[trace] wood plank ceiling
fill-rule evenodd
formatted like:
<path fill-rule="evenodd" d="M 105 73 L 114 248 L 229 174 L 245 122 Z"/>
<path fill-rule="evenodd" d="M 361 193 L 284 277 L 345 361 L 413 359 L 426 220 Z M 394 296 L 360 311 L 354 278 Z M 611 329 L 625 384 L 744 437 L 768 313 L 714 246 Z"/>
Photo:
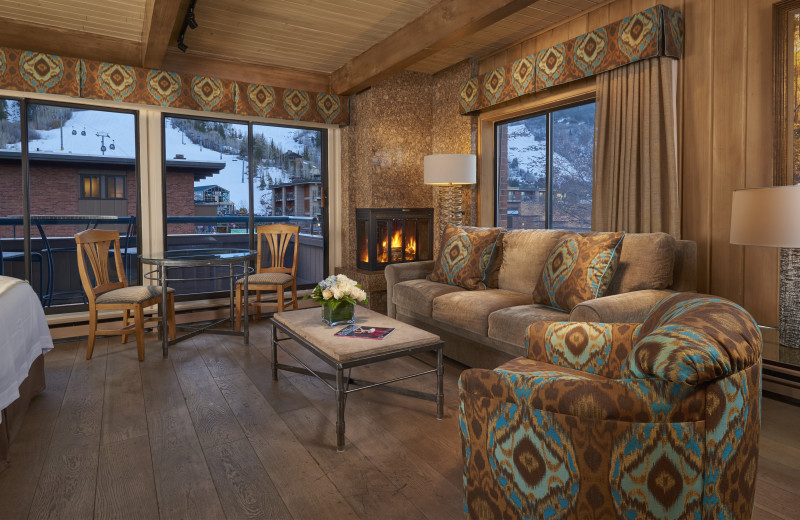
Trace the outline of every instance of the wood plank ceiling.
<path fill-rule="evenodd" d="M 233 79 L 339 93 L 352 93 L 401 68 L 432 74 L 468 58 L 484 58 L 530 35 L 603 3 L 607 0 L 380 0 L 196 0 L 195 13 L 199 28 L 185 31 L 186 54 L 177 50 L 177 38 L 190 0 L 44 0 L 28 1 L 0 0 L 0 45 L 176 71 L 212 75 Z"/>

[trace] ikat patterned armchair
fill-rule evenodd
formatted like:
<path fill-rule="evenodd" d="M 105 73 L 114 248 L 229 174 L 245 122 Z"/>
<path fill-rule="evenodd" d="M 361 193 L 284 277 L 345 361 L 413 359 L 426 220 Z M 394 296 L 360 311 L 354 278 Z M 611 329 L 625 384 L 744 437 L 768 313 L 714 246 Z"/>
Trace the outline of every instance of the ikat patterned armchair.
<path fill-rule="evenodd" d="M 460 424 L 464 461 L 465 509 L 469 518 L 503 518 L 750 519 L 753 507 L 760 425 L 761 361 L 762 338 L 756 323 L 746 311 L 729 301 L 691 293 L 676 293 L 656 304 L 644 324 L 561 323 L 541 322 L 529 326 L 526 336 L 529 357 L 512 360 L 494 370 L 469 369 L 460 376 Z"/>

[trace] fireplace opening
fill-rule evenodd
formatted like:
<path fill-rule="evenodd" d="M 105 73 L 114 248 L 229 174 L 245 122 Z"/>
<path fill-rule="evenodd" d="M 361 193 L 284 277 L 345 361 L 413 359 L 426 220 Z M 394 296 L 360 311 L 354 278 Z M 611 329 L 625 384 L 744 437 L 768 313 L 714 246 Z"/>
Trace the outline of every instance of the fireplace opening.
<path fill-rule="evenodd" d="M 433 234 L 432 236 L 433 208 L 402 208 L 384 209 L 362 208 L 356 210 L 357 248 L 357 266 L 361 269 L 376 271 L 383 270 L 388 264 L 423 260 L 430 260 L 432 256 Z"/>

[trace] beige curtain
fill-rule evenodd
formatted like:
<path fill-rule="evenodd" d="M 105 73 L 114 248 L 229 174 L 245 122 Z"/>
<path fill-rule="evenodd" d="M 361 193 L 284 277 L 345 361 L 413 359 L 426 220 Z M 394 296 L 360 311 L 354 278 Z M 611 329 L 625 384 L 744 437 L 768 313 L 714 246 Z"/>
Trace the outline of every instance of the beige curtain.
<path fill-rule="evenodd" d="M 677 61 L 669 58 L 656 58 L 638 62 L 598 75 L 595 124 L 592 229 L 598 231 L 665 232 L 680 239 L 681 225 L 680 186 L 677 159 L 676 108 L 676 85 Z"/>

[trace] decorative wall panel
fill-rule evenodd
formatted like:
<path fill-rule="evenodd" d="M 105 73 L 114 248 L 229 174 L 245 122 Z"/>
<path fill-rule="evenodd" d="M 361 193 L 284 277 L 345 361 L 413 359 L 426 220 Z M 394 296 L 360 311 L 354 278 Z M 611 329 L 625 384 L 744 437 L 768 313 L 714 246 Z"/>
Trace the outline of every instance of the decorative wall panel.
<path fill-rule="evenodd" d="M 459 95 L 462 114 L 472 112 L 551 87 L 591 76 L 641 60 L 661 56 L 680 58 L 683 47 L 683 17 L 681 12 L 659 5 L 620 20 L 517 60 L 508 66 L 499 67 L 481 76 L 472 78 L 462 83 Z"/>
<path fill-rule="evenodd" d="M 78 96 L 80 91 L 79 66 L 80 59 L 72 58 L 64 58 L 52 55 L 8 48 L 0 48 L 0 88 L 4 89 L 29 92 L 61 94 L 72 96 Z"/>
<path fill-rule="evenodd" d="M 289 120 L 344 125 L 349 125 L 349 98 L 332 94 L 243 83 L 214 77 L 198 76 L 89 60 L 62 57 L 0 47 L 0 88 L 12 90 L 60 94 L 89 99 L 99 99 L 130 103 Z"/>

